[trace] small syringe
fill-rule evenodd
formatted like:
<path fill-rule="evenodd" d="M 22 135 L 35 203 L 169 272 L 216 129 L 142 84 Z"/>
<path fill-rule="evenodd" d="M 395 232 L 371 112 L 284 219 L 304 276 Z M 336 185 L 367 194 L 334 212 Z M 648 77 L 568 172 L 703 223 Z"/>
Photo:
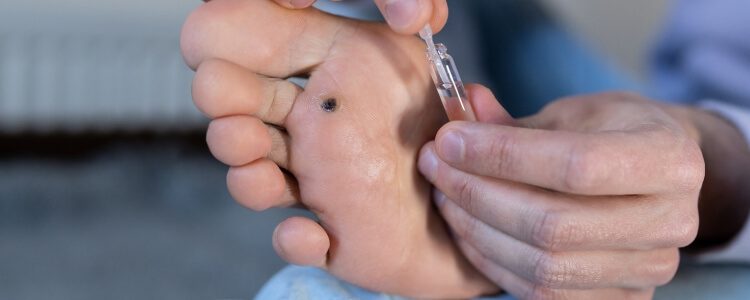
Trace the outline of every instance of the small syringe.
<path fill-rule="evenodd" d="M 447 52 L 447 48 L 442 44 L 435 44 L 433 40 L 433 33 L 428 23 L 419 33 L 420 37 L 424 40 L 427 46 L 427 55 L 431 68 L 431 74 L 445 110 L 448 116 L 451 121 L 477 121 L 474 111 L 466 95 L 465 89 L 453 59 Z"/>

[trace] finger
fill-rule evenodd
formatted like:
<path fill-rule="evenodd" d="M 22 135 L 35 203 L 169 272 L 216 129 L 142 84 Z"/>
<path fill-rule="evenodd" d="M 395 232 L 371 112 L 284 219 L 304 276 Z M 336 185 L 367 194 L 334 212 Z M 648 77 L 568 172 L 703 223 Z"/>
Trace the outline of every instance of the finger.
<path fill-rule="evenodd" d="M 446 26 L 449 15 L 449 9 L 446 0 L 433 0 L 433 12 L 432 17 L 430 22 L 432 30 L 436 33 L 441 31 Z"/>
<path fill-rule="evenodd" d="M 342 18 L 335 18 L 316 10 L 289 10 L 269 1 L 215 0 L 203 5 L 190 15 L 182 29 L 181 48 L 186 61 L 191 68 L 198 68 L 201 63 L 210 59 L 221 59 L 232 62 L 268 77 L 286 78 L 303 72 L 322 62 L 337 39 L 348 32 L 353 32 L 357 29 Z M 273 30 L 268 30 L 269 24 L 273 24 Z"/>
<path fill-rule="evenodd" d="M 513 125 L 515 122 L 511 115 L 502 107 L 492 92 L 485 86 L 477 84 L 467 84 L 466 87 L 467 97 L 470 101 L 479 122 L 486 123 L 506 125 Z"/>
<path fill-rule="evenodd" d="M 212 154 L 220 161 L 231 166 L 239 166 L 244 165 L 256 160 L 267 156 L 271 152 L 273 141 L 265 124 L 256 118 L 247 116 L 234 116 L 217 119 L 211 122 L 208 128 L 206 140 Z"/>
<path fill-rule="evenodd" d="M 312 5 L 315 1 L 316 0 L 274 0 L 275 2 L 284 7 L 293 9 L 297 9 L 306 8 Z"/>
<path fill-rule="evenodd" d="M 250 115 L 258 117 L 266 123 L 283 126 L 287 117 L 293 106 L 295 100 L 302 91 L 300 87 L 290 81 L 270 78 L 258 75 L 238 65 L 219 59 L 211 59 L 201 64 L 196 73 L 193 83 L 193 98 L 196 105 L 199 109 L 211 118 L 217 118 L 236 115 Z"/>
<path fill-rule="evenodd" d="M 275 164 L 269 160 L 265 159 L 261 159 L 250 164 L 238 167 L 231 167 L 227 175 L 227 184 L 230 193 L 235 200 L 242 205 L 256 211 L 263 211 L 275 207 L 289 207 L 299 204 L 299 190 L 296 182 L 294 178 L 285 173 Z"/>
<path fill-rule="evenodd" d="M 398 33 L 407 34 L 415 34 L 421 30 L 428 23 L 434 32 L 439 32 L 444 26 L 447 20 L 448 14 L 448 8 L 445 0 L 375 0 L 376 4 L 382 13 L 391 28 Z"/>
<path fill-rule="evenodd" d="M 445 196 L 438 193 L 435 197 L 438 203 L 438 208 L 457 238 L 469 244 L 486 258 L 532 283 L 553 289 L 590 289 L 613 288 L 649 288 L 662 285 L 672 280 L 679 264 L 679 252 L 676 248 L 647 251 L 594 251 L 560 252 L 545 251 L 515 239 L 477 219 L 447 199 L 439 200 Z"/>
<path fill-rule="evenodd" d="M 330 240 L 324 229 L 317 223 L 312 220 L 302 217 L 292 217 L 279 224 L 273 234 L 273 244 L 274 248 L 281 258 L 292 264 L 304 266 L 310 266 L 322 268 L 326 267 L 327 255 L 330 245 Z"/>
<path fill-rule="evenodd" d="M 450 200 L 477 219 L 514 238 L 541 249 L 553 251 L 600 250 L 646 250 L 682 247 L 692 242 L 696 235 L 698 227 L 698 216 L 693 206 L 685 201 L 685 205 L 673 199 L 664 199 L 649 197 L 584 197 L 561 194 L 532 186 L 479 176 L 472 175 L 451 167 L 437 158 L 433 143 L 429 143 L 422 149 L 418 166 L 427 179 Z"/>
<path fill-rule="evenodd" d="M 443 127 L 437 135 L 437 152 L 441 159 L 457 168 L 473 174 L 525 183 L 562 192 L 584 195 L 626 195 L 658 193 L 678 187 L 693 186 L 701 171 L 692 164 L 685 164 L 684 149 L 687 143 L 672 137 L 669 132 L 650 130 L 639 132 L 608 132 L 591 134 L 563 131 L 552 131 L 467 122 L 452 122 Z"/>
<path fill-rule="evenodd" d="M 481 253 L 464 241 L 458 239 L 458 244 L 460 248 L 469 261 L 483 273 L 505 290 L 512 295 L 520 299 L 579 299 L 583 300 L 588 299 L 651 299 L 653 293 L 653 289 L 646 289 L 642 290 L 634 289 L 604 289 L 592 290 L 558 289 L 550 288 L 543 285 L 536 284 L 516 275 L 512 272 L 498 265 L 481 255 Z"/>

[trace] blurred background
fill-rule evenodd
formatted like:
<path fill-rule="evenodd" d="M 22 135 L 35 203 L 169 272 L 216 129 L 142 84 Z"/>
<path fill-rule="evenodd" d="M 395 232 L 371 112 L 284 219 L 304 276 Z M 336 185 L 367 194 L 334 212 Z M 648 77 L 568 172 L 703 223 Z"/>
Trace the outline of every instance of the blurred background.
<path fill-rule="evenodd" d="M 0 1 L 0 299 L 249 299 L 271 275 L 283 266 L 270 245 L 273 226 L 295 211 L 254 213 L 237 206 L 227 194 L 224 181 L 226 168 L 211 158 L 203 139 L 207 121 L 193 107 L 190 96 L 191 71 L 184 66 L 179 51 L 179 32 L 184 18 L 201 3 L 197 0 L 52 0 Z M 569 29 L 636 80 L 645 78 L 645 56 L 666 7 L 666 0 L 544 0 L 543 5 Z"/>

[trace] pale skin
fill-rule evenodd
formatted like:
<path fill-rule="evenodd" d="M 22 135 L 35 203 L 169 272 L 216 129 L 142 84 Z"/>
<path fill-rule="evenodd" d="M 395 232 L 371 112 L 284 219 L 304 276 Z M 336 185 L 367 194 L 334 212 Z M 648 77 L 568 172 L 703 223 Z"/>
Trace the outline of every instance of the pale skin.
<path fill-rule="evenodd" d="M 652 297 L 653 288 L 670 282 L 678 267 L 679 249 L 693 242 L 698 229 L 698 197 L 704 171 L 700 149 L 679 124 L 654 103 L 631 94 L 600 94 L 572 98 L 555 102 L 533 117 L 517 120 L 505 119 L 499 106 L 484 108 L 484 124 L 452 123 L 441 129 L 435 143 L 428 144 L 423 150 L 420 162 L 421 171 L 440 191 L 435 194 L 436 203 L 455 234 L 456 240 L 470 261 L 504 289 L 522 299 L 648 299 Z M 456 148 L 457 136 L 466 146 Z"/>
<path fill-rule="evenodd" d="M 555 102 L 536 115 L 518 120 L 510 119 L 489 93 L 474 93 L 473 102 L 483 124 L 458 122 L 443 126 L 435 141 L 425 146 L 420 159 L 420 170 L 436 187 L 435 200 L 443 216 L 449 224 L 462 251 L 477 268 L 505 290 L 521 299 L 651 299 L 655 288 L 670 281 L 678 268 L 679 249 L 693 242 L 692 251 L 726 244 L 742 228 L 750 209 L 748 181 L 750 174 L 750 151 L 740 132 L 728 122 L 713 114 L 688 107 L 662 105 L 633 94 L 613 93 L 573 97 Z"/>
<path fill-rule="evenodd" d="M 419 169 L 436 188 L 435 203 L 454 235 L 459 254 L 429 204 L 429 186 L 415 173 L 417 152 L 446 121 L 423 64 L 423 47 L 416 38 L 394 34 L 384 26 L 339 19 L 311 10 L 283 11 L 258 1 L 221 0 L 200 9 L 190 17 L 183 32 L 183 49 L 187 62 L 197 70 L 193 93 L 197 106 L 213 119 L 207 139 L 214 156 L 232 167 L 228 175 L 229 189 L 240 203 L 257 210 L 302 204 L 320 216 L 321 224 L 297 217 L 278 225 L 273 243 L 280 255 L 291 263 L 321 267 L 341 278 L 370 289 L 414 297 L 463 298 L 497 291 L 496 285 L 522 299 L 649 299 L 655 287 L 670 281 L 679 264 L 679 248 L 692 242 L 697 233 L 700 244 L 717 245 L 731 239 L 747 216 L 748 202 L 737 201 L 750 193 L 742 184 L 730 185 L 750 175 L 750 154 L 738 131 L 719 117 L 690 108 L 661 105 L 636 95 L 615 93 L 568 98 L 554 103 L 530 118 L 514 120 L 506 113 L 487 89 L 471 85 L 469 96 L 482 124 L 454 122 L 443 126 L 434 142 L 424 146 L 419 157 Z M 282 79 L 294 74 L 310 74 L 310 82 L 304 91 Z M 464 142 L 463 150 L 451 151 L 451 136 L 460 135 Z M 469 266 L 474 265 L 492 284 Z"/>
<path fill-rule="evenodd" d="M 227 179 L 230 192 L 239 203 L 256 210 L 301 205 L 316 213 L 320 223 L 304 218 L 292 218 L 278 225 L 273 242 L 278 254 L 290 263 L 324 268 L 335 276 L 369 289 L 420 298 L 465 298 L 499 291 L 497 287 L 474 269 L 451 241 L 445 226 L 430 202 L 431 186 L 419 175 L 416 165 L 419 151 L 446 121 L 429 76 L 423 46 L 417 37 L 394 34 L 386 25 L 360 22 L 335 17 L 312 9 L 297 11 L 286 9 L 270 1 L 214 0 L 202 6 L 189 17 L 184 27 L 181 42 L 186 62 L 197 71 L 193 85 L 194 100 L 199 109 L 212 118 L 207 137 L 210 150 L 221 161 L 231 166 Z M 307 75 L 310 79 L 304 90 L 283 79 L 293 75 Z"/>

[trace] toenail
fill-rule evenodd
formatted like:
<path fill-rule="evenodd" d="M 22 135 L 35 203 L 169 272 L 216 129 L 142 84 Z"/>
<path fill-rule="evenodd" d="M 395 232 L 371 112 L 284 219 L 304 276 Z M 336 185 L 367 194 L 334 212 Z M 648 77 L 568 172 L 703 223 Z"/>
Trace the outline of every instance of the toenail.
<path fill-rule="evenodd" d="M 300 8 L 305 7 L 309 5 L 311 1 L 309 0 L 289 0 L 289 4 L 293 7 L 296 8 Z"/>
<path fill-rule="evenodd" d="M 321 104 L 321 108 L 326 112 L 332 112 L 336 111 L 338 105 L 336 99 L 331 98 L 326 100 Z"/>
<path fill-rule="evenodd" d="M 419 157 L 418 167 L 420 171 L 429 181 L 433 182 L 437 176 L 437 172 L 438 164 L 437 157 L 432 147 L 431 147 L 421 153 L 423 154 Z"/>
<path fill-rule="evenodd" d="M 386 2 L 385 9 L 385 18 L 392 27 L 400 29 L 404 29 L 407 27 L 417 19 L 419 11 L 419 5 L 418 0 L 392 0 Z"/>
<path fill-rule="evenodd" d="M 442 158 L 447 162 L 458 163 L 464 160 L 465 152 L 465 143 L 463 138 L 461 134 L 454 130 L 445 134 L 440 140 L 438 148 Z"/>

